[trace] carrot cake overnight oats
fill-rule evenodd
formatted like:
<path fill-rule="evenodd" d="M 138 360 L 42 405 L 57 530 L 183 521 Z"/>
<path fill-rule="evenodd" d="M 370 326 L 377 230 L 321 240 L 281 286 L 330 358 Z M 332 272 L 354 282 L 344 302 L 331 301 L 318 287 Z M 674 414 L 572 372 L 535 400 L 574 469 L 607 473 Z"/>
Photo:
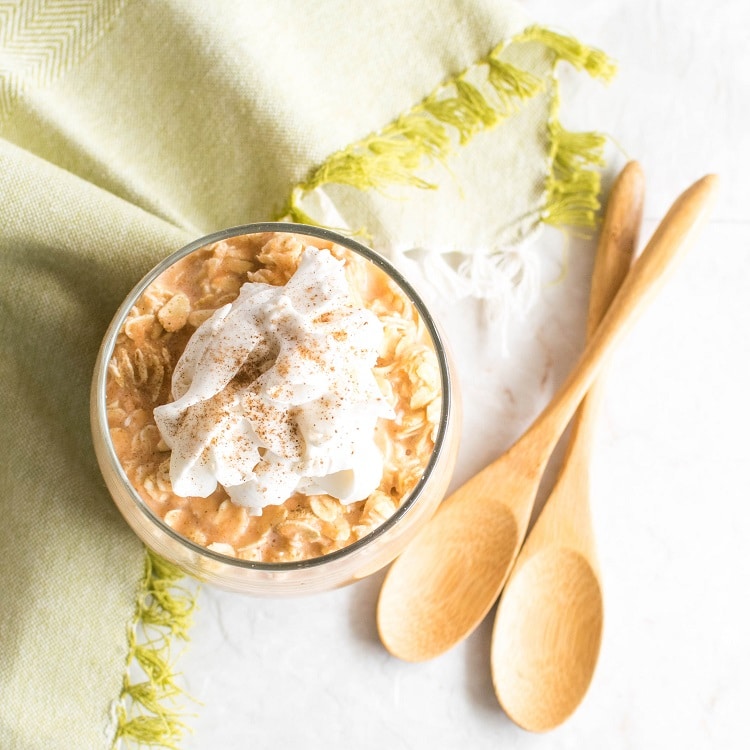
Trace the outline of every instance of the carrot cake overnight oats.
<path fill-rule="evenodd" d="M 378 264 L 318 231 L 310 234 L 285 231 L 255 231 L 222 237 L 179 258 L 151 281 L 133 302 L 116 333 L 108 360 L 101 363 L 110 444 L 130 485 L 154 515 L 178 535 L 216 554 L 262 565 L 314 560 L 354 545 L 394 517 L 437 462 L 435 446 L 439 433 L 447 430 L 446 366 L 431 330 L 409 294 Z M 443 470 L 430 512 L 439 501 L 451 471 Z M 455 445 L 444 463 L 453 465 Z"/>

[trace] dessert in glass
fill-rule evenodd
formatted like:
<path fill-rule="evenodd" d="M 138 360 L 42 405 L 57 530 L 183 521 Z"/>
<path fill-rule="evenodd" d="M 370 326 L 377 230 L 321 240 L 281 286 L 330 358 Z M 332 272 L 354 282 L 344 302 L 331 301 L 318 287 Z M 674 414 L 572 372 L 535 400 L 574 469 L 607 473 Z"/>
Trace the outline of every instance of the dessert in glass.
<path fill-rule="evenodd" d="M 357 580 L 389 564 L 436 509 L 447 488 L 456 458 L 460 419 L 455 379 L 440 331 L 419 295 L 386 260 L 354 239 L 323 229 L 299 224 L 267 223 L 238 227 L 201 238 L 165 259 L 139 282 L 118 310 L 105 336 L 95 368 L 91 402 L 93 441 L 105 482 L 127 522 L 152 550 L 197 578 L 236 591 L 262 595 L 317 592 Z"/>

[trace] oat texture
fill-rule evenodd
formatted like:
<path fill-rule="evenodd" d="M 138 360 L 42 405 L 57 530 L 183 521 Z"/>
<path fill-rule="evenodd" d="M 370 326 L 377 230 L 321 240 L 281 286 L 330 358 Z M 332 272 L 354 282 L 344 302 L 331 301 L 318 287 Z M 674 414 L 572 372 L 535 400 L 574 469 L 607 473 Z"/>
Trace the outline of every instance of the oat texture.
<path fill-rule="evenodd" d="M 441 408 L 439 372 L 435 352 L 415 307 L 385 273 L 357 254 L 319 240 L 283 233 L 238 236 L 201 248 L 175 264 L 147 288 L 131 309 L 120 332 L 108 369 L 107 400 L 110 431 L 115 450 L 134 488 L 167 524 L 189 539 L 216 552 L 248 560 L 271 562 L 297 561 L 330 553 L 366 536 L 394 513 L 420 479 L 431 453 Z M 233 503 L 221 486 L 208 497 L 180 497 L 173 493 L 169 476 L 170 453 L 153 419 L 153 408 L 171 400 L 170 388 L 171 374 L 192 332 L 218 308 L 235 299 L 242 284 L 249 280 L 277 285 L 285 284 L 294 273 L 305 245 L 322 246 L 344 261 L 353 302 L 369 308 L 384 325 L 384 342 L 374 373 L 382 392 L 397 415 L 395 419 L 379 421 L 375 438 L 384 455 L 384 470 L 379 487 L 365 500 L 346 505 L 329 495 L 293 495 L 282 505 L 265 507 L 261 516 L 252 516 L 247 509 Z"/>

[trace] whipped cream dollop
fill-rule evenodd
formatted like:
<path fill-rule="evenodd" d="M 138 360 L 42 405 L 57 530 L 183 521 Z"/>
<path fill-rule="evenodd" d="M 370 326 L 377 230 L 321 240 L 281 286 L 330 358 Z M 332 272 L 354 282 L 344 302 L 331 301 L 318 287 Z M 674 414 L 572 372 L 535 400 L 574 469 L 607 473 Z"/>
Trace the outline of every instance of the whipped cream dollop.
<path fill-rule="evenodd" d="M 395 417 L 372 374 L 384 335 L 382 324 L 371 311 L 353 304 L 342 263 L 327 251 L 309 247 L 304 250 L 297 270 L 284 287 L 247 281 L 233 302 L 220 308 L 194 332 L 174 370 L 172 382 L 173 402 L 154 408 L 155 422 L 171 452 L 170 477 L 176 495 L 208 497 L 220 483 L 234 502 L 258 514 L 265 505 L 282 503 L 294 493 L 327 493 L 346 503 L 364 499 L 380 484 L 384 460 L 374 440 L 377 419 Z"/>

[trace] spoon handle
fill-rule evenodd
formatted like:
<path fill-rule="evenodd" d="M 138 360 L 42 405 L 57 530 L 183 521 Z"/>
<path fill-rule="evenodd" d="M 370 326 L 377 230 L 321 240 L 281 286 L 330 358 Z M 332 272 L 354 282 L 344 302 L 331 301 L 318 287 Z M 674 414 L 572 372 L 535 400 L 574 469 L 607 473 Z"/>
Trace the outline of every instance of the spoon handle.
<path fill-rule="evenodd" d="M 657 228 L 640 257 L 633 266 L 596 331 L 589 340 L 578 364 L 569 375 L 555 396 L 521 439 L 516 444 L 516 448 L 528 455 L 537 454 L 542 467 L 593 381 L 605 358 L 622 339 L 640 313 L 654 297 L 670 272 L 675 269 L 709 212 L 715 198 L 718 182 L 716 175 L 707 175 L 695 183 L 679 196 Z"/>
<path fill-rule="evenodd" d="M 586 340 L 592 338 L 622 285 L 633 262 L 642 218 L 644 195 L 644 174 L 637 161 L 629 161 L 616 179 L 609 193 L 595 258 L 591 285 L 586 332 Z"/>
<path fill-rule="evenodd" d="M 634 258 L 642 219 L 644 195 L 644 176 L 640 166 L 635 160 L 627 163 L 618 176 L 610 191 L 596 253 L 592 277 L 586 332 L 586 341 L 592 338 L 626 277 Z M 587 465 L 589 451 L 601 393 L 602 375 L 601 371 L 581 402 L 574 419 L 569 443 L 563 466 L 576 465 Z"/>

